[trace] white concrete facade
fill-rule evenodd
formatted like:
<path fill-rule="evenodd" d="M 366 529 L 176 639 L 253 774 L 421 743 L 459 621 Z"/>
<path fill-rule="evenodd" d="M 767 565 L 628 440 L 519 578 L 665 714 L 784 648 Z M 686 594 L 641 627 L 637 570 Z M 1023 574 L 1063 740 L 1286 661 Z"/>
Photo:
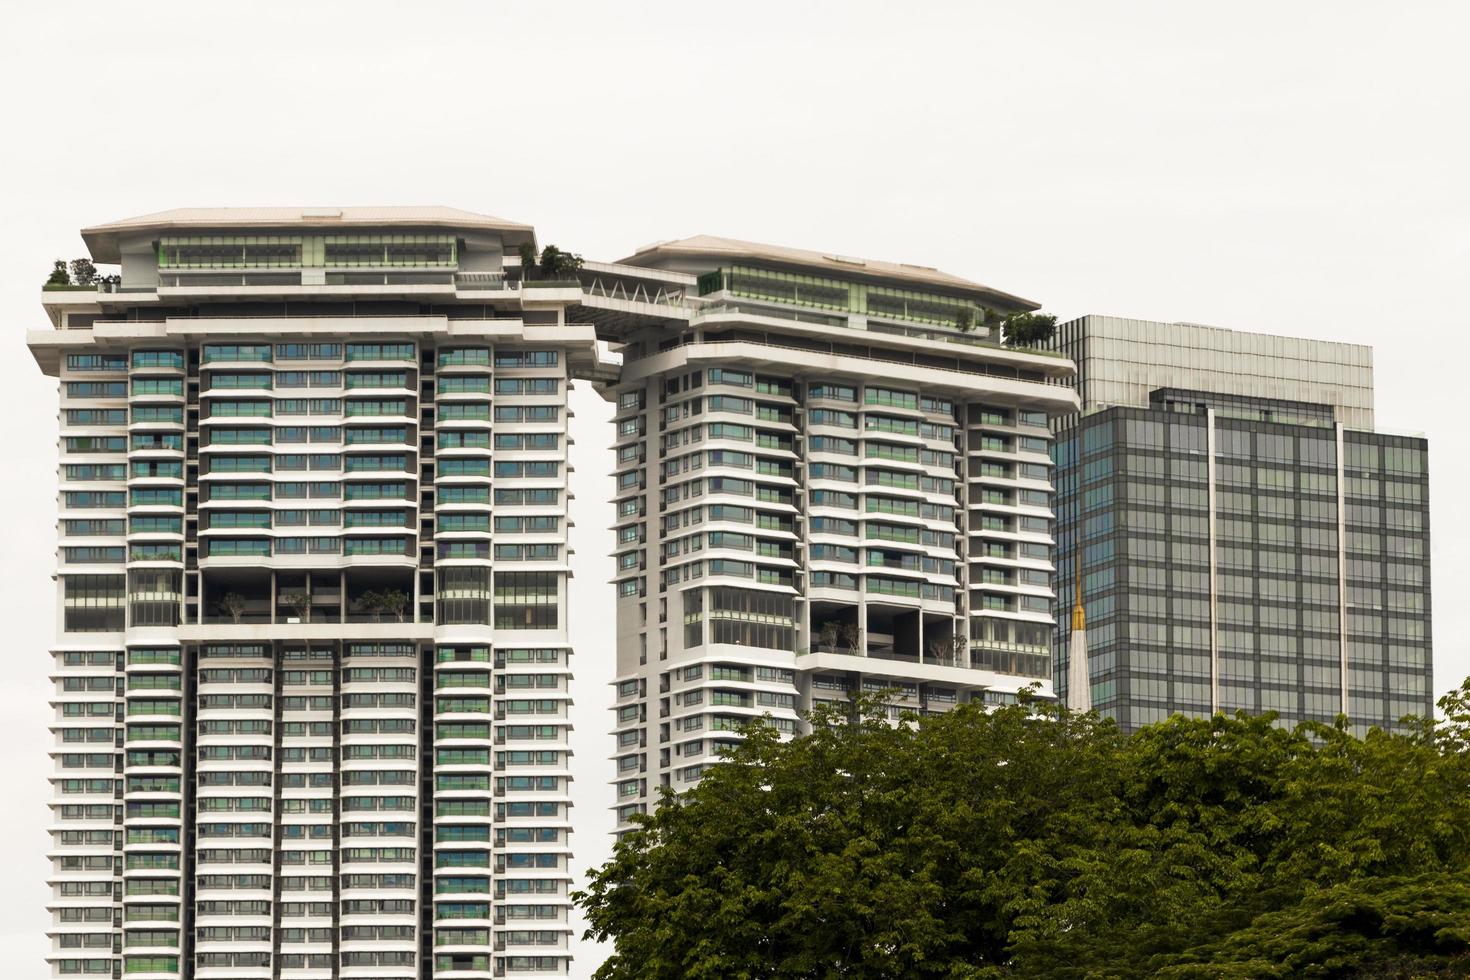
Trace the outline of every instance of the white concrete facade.
<path fill-rule="evenodd" d="M 169 978 L 375 978 L 565 976 L 569 968 L 570 847 L 567 391 L 575 377 L 609 377 L 592 328 L 567 323 L 568 289 L 525 287 L 513 252 L 533 237 L 529 227 L 442 209 L 369 210 L 174 211 L 86 231 L 98 261 L 123 261 L 122 284 L 44 293 L 52 327 L 27 337 L 40 366 L 61 383 L 54 782 L 51 974 Z"/>
<path fill-rule="evenodd" d="M 1052 519 L 1048 420 L 1077 409 L 1069 361 L 997 345 L 996 317 L 1035 304 L 934 270 L 703 237 L 653 246 L 599 273 L 605 281 L 656 283 L 664 293 L 684 290 L 679 302 L 637 317 L 592 311 L 602 334 L 619 343 L 624 366 L 618 383 L 603 388 L 615 405 L 618 648 L 612 776 L 619 829 L 655 804 L 660 786 L 686 790 L 738 738 L 741 724 L 764 715 L 788 735 L 803 732 L 805 712 L 858 691 L 889 691 L 890 711 L 941 712 L 963 702 L 1002 703 L 1027 686 L 1051 695 Z"/>
<path fill-rule="evenodd" d="M 567 387 L 588 378 L 615 404 L 617 636 L 612 800 L 622 828 L 666 786 L 687 789 L 756 716 L 799 734 L 810 709 L 858 691 L 888 691 L 891 711 L 941 712 L 964 702 L 1005 703 L 1026 687 L 1050 697 L 1053 518 L 1049 420 L 1079 409 L 1068 360 L 997 344 L 997 319 L 1035 304 L 937 270 L 709 238 L 661 243 L 619 263 L 588 262 L 549 281 L 520 268 L 531 227 L 449 209 L 266 209 L 167 211 L 83 231 L 96 261 L 121 265 L 121 282 L 44 292 L 50 327 L 27 336 L 39 366 L 60 383 L 52 975 L 390 980 L 568 975 L 571 868 Z"/>

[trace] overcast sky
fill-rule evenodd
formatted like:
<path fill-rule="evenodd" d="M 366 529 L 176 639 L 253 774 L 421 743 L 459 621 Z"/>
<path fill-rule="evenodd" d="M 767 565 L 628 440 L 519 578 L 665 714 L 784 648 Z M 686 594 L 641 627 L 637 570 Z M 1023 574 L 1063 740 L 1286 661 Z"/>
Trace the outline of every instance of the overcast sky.
<path fill-rule="evenodd" d="M 1463 51 L 1470 15 L 1465 2 L 1085 2 L 557 3 L 46 3 L 10 3 L 0 41 L 0 187 L 0 309 L 10 337 L 0 376 L 8 450 L 1 602 L 12 665 L 0 694 L 0 739 L 10 764 L 0 827 L 9 886 L 0 891 L 0 961 L 21 978 L 43 973 L 49 682 L 55 505 L 55 382 L 41 376 L 23 345 L 23 331 L 46 326 L 38 291 L 53 259 L 82 255 L 81 226 L 177 206 L 445 204 L 535 224 L 540 239 L 596 259 L 616 259 L 653 240 L 709 233 L 928 265 L 1035 299 L 1064 318 L 1100 312 L 1375 345 L 1378 425 L 1430 436 L 1437 691 L 1470 674 L 1462 597 L 1470 588 L 1464 489 L 1470 476 L 1470 439 L 1464 428 L 1465 272 L 1470 266 L 1470 74 Z M 585 384 L 574 397 L 577 481 L 574 605 L 578 870 L 606 856 L 610 567 L 607 410 Z M 582 947 L 576 977 L 596 965 L 596 948 Z"/>

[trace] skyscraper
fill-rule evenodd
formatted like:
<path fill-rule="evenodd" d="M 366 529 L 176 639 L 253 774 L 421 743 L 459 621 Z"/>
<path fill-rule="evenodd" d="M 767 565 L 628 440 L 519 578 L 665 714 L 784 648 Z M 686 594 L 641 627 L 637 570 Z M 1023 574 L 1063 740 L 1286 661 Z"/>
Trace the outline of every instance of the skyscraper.
<path fill-rule="evenodd" d="M 943 711 L 963 702 L 1002 703 L 1032 684 L 1049 696 L 1054 606 L 1049 416 L 1077 410 L 1069 362 L 1053 353 L 1001 347 L 994 324 L 1006 314 L 1036 308 L 1027 300 L 926 267 L 854 258 L 710 237 L 651 245 L 619 263 L 586 267 L 582 281 L 590 295 L 623 297 L 621 308 L 587 312 L 623 353 L 622 376 L 604 389 L 616 407 L 617 659 L 614 780 L 619 827 L 654 803 L 660 786 L 686 790 L 733 743 L 746 720 L 768 713 L 782 732 L 799 733 L 804 709 L 860 691 L 890 691 L 889 710 Z"/>
<path fill-rule="evenodd" d="M 568 962 L 569 841 L 566 395 L 573 378 L 614 379 L 617 365 L 566 312 L 583 294 L 575 282 L 523 282 L 517 249 L 535 240 L 530 226 L 444 208 L 171 210 L 83 231 L 94 261 L 120 265 L 121 281 L 44 292 L 50 327 L 27 336 L 39 365 L 60 382 L 60 445 L 51 900 L 54 971 L 62 975 L 273 978 L 565 975 Z"/>
<path fill-rule="evenodd" d="M 1196 325 L 1089 316 L 1061 325 L 1052 346 L 1076 361 L 1082 412 L 1057 420 L 1058 594 L 1072 596 L 1080 563 L 1092 704 L 1130 730 L 1173 714 L 1276 711 L 1285 724 L 1346 714 L 1355 730 L 1395 726 L 1401 717 L 1433 710 L 1427 451 L 1426 439 L 1374 431 L 1371 348 L 1240 332 Z M 1071 625 L 1059 623 L 1056 646 L 1059 695 L 1069 694 Z"/>

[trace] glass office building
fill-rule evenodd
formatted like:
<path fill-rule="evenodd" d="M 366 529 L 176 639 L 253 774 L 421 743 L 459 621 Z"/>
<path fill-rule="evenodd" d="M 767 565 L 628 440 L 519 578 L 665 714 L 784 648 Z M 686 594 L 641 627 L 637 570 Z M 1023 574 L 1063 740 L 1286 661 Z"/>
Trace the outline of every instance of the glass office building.
<path fill-rule="evenodd" d="M 1093 706 L 1130 730 L 1177 712 L 1203 716 L 1215 711 L 1277 712 L 1285 723 L 1347 715 L 1355 730 L 1395 726 L 1403 715 L 1432 710 L 1427 449 L 1424 438 L 1372 432 L 1371 353 L 1365 348 L 1229 332 L 1206 327 L 1089 317 L 1059 327 L 1056 346 L 1078 361 L 1080 386 L 1097 397 L 1083 396 L 1082 413 L 1058 421 L 1058 593 L 1073 596 L 1079 553 Z M 1071 624 L 1059 623 L 1056 646 L 1059 695 L 1065 698 Z M 1299 389 L 1321 401 L 1282 398 Z"/>

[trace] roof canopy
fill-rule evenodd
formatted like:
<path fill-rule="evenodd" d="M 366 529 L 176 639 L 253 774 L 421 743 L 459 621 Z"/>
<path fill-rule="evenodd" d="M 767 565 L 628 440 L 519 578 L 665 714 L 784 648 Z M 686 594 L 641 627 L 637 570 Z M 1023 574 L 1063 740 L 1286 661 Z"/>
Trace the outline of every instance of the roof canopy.
<path fill-rule="evenodd" d="M 930 267 L 859 258 L 699 234 L 690 238 L 661 242 L 642 248 L 633 255 L 621 260 L 621 264 L 655 266 L 672 259 L 715 260 L 745 260 L 822 273 L 838 277 L 936 290 L 977 300 L 987 305 L 1011 309 L 1037 310 L 1040 304 Z"/>
<path fill-rule="evenodd" d="M 307 229 L 358 228 L 434 229 L 501 232 L 512 245 L 525 241 L 535 242 L 533 226 L 453 208 L 433 206 L 343 207 L 178 208 L 121 220 L 83 229 L 81 233 L 95 262 L 116 263 L 120 261 L 119 241 L 124 237 L 146 233 L 176 232 L 188 234 L 209 231 L 278 231 L 287 233 Z"/>

